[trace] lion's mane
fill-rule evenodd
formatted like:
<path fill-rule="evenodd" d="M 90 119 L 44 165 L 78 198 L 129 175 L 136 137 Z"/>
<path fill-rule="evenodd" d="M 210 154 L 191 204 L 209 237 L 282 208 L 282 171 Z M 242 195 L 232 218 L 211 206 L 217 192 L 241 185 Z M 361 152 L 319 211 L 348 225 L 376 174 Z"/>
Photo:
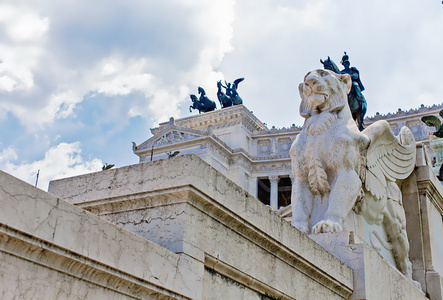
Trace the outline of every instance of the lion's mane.
<path fill-rule="evenodd" d="M 307 134 L 312 135 L 318 135 L 322 133 L 334 123 L 336 119 L 341 117 L 341 113 L 346 104 L 347 98 L 347 94 L 351 86 L 352 82 L 347 74 L 336 74 L 326 70 L 321 70 L 322 74 L 328 74 L 326 75 L 317 77 L 320 84 L 327 89 L 327 96 L 323 96 L 326 100 L 322 107 L 312 107 L 309 103 L 308 98 L 314 95 L 317 96 L 315 91 L 314 91 L 303 83 L 300 84 L 299 89 L 300 95 L 302 100 L 300 106 L 300 115 L 306 119 L 305 125 Z M 305 79 L 312 73 L 310 72 L 305 77 Z"/>

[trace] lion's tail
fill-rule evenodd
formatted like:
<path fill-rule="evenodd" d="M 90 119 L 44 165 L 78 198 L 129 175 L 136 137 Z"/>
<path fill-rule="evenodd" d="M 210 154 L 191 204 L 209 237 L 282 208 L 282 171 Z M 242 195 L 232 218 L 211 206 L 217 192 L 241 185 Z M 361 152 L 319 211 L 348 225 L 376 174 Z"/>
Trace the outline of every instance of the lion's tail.
<path fill-rule="evenodd" d="M 313 156 L 309 163 L 309 167 L 308 180 L 310 188 L 314 195 L 319 194 L 324 194 L 329 192 L 330 188 L 329 184 L 327 180 L 327 175 L 323 167 L 321 160 L 317 156 Z"/>

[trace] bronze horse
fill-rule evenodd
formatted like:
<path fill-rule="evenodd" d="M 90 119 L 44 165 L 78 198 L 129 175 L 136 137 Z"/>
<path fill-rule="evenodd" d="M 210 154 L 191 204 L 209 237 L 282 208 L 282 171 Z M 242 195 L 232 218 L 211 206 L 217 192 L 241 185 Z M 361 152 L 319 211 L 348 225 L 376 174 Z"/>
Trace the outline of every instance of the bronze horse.
<path fill-rule="evenodd" d="M 206 93 L 204 89 L 200 87 L 198 87 L 198 93 L 200 94 L 200 98 L 198 99 L 196 98 L 198 97 L 192 94 L 190 96 L 191 100 L 193 103 L 189 108 L 189 109 L 191 113 L 192 109 L 196 109 L 200 112 L 198 113 L 212 111 L 216 109 L 216 105 L 214 101 L 210 100 L 206 95 Z"/>
<path fill-rule="evenodd" d="M 349 107 L 351 111 L 353 119 L 357 122 L 359 130 L 362 132 L 364 123 L 363 124 L 364 119 L 367 109 L 367 103 L 365 98 L 360 92 L 360 98 L 357 94 L 355 85 L 359 84 L 353 80 L 351 89 L 348 95 L 348 101 Z M 324 69 L 330 70 L 338 74 L 342 73 L 338 68 L 336 64 L 331 60 L 328 55 L 328 59 L 324 61 L 320 60 L 324 67 Z"/>

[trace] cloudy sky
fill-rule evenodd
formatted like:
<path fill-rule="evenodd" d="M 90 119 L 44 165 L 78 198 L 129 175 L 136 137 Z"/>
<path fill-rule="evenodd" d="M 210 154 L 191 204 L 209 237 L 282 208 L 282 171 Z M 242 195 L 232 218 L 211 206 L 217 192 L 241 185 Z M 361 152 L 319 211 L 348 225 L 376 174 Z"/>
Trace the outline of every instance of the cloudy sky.
<path fill-rule="evenodd" d="M 368 114 L 395 112 L 399 108 L 406 110 L 443 102 L 443 78 L 441 67 L 443 56 L 443 6 L 440 0 L 369 1 L 365 0 L 260 0 L 161 0 L 90 1 L 80 0 L 2 0 L 0 8 L 0 169 L 35 185 L 36 173 L 40 170 L 39 187 L 46 190 L 49 180 L 100 170 L 104 163 L 112 163 L 118 167 L 138 163 L 137 157 L 132 152 L 132 141 L 140 144 L 151 136 L 149 129 L 170 118 L 189 117 L 190 93 L 196 94 L 198 85 L 204 87 L 211 100 L 216 100 L 216 81 L 223 80 L 230 82 L 240 77 L 246 78 L 239 86 L 239 92 L 246 106 L 269 127 L 286 127 L 303 124 L 298 114 L 299 98 L 297 86 L 308 71 L 322 67 L 318 59 L 330 56 L 338 65 L 345 50 L 349 54 L 351 65 L 359 68 L 368 104 Z"/>

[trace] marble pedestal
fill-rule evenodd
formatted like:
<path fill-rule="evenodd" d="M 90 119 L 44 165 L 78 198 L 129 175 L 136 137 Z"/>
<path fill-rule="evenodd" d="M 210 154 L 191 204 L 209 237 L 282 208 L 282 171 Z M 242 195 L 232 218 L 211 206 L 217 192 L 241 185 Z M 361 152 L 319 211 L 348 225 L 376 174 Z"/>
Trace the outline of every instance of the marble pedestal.
<path fill-rule="evenodd" d="M 336 233 L 323 233 L 314 235 L 310 235 L 310 237 L 353 269 L 354 279 L 354 290 L 349 299 L 370 299 L 379 300 L 402 299 L 426 299 L 425 295 L 391 264 L 384 260 L 381 255 L 369 247 L 364 243 L 363 239 L 357 236 L 351 231 L 345 231 Z"/>

